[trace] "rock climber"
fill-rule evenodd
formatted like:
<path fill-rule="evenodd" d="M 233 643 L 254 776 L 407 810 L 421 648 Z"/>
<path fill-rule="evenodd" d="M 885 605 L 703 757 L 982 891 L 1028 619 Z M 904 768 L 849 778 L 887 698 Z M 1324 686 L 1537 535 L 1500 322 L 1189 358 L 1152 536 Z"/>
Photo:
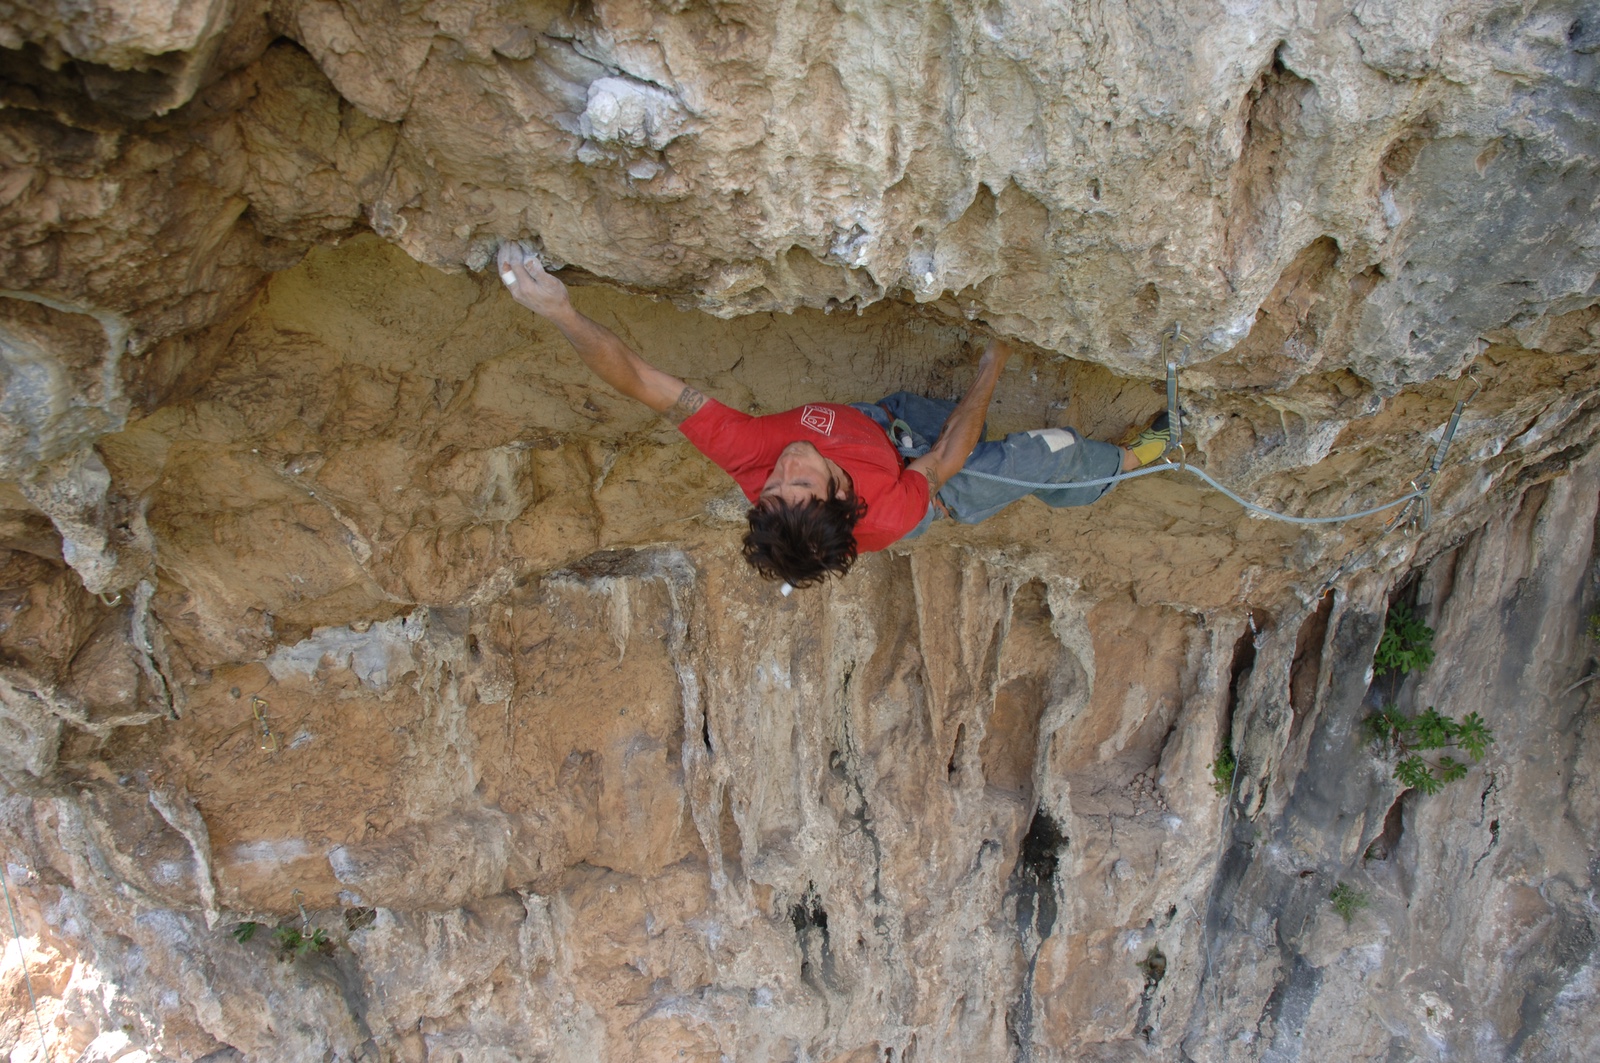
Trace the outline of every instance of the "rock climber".
<path fill-rule="evenodd" d="M 1055 507 L 1086 505 L 1100 498 L 1112 485 L 1072 486 L 1148 465 L 1166 451 L 1170 437 L 1165 412 L 1122 446 L 1088 439 L 1072 428 L 1048 428 L 1010 434 L 1004 440 L 981 442 L 988 406 L 1011 349 L 1002 339 L 991 340 L 979 361 L 976 379 L 958 403 L 899 392 L 876 403 L 815 403 L 760 418 L 731 409 L 643 360 L 608 329 L 573 308 L 566 285 L 544 270 L 534 250 L 506 243 L 497 255 L 501 278 L 515 300 L 557 326 L 591 370 L 614 389 L 664 415 L 700 451 L 733 477 L 751 503 L 742 554 L 762 577 L 801 588 L 847 573 L 857 556 L 921 534 L 938 515 L 964 523 L 978 523 L 1029 493 Z M 999 482 L 974 473 L 1062 486 L 1038 489 Z"/>

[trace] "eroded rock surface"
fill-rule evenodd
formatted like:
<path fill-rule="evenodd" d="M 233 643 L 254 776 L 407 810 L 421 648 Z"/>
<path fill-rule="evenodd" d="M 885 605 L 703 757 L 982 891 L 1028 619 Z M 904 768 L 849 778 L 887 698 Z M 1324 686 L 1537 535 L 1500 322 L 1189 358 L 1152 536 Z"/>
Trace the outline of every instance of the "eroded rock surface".
<path fill-rule="evenodd" d="M 0 838 L 23 937 L 0 966 L 0 1043 L 15 1059 L 48 1059 L 339 1060 L 1577 1060 L 1597 1055 L 1594 702 L 1600 321 L 1595 224 L 1598 19 L 1578 3 L 1123 4 L 164 2 L 0 6 Z M 531 238 L 568 270 L 579 306 L 674 374 L 753 412 L 911 390 L 958 395 L 988 329 L 1019 343 L 990 418 L 996 431 L 1069 423 L 1110 439 L 1162 407 L 1160 332 L 1177 320 L 1187 459 L 1268 507 L 1306 516 L 1353 511 L 1428 485 L 1430 523 L 1296 526 L 1256 519 L 1181 471 L 1134 480 L 1086 510 L 1013 509 L 864 559 L 844 582 L 786 598 L 744 573 L 739 496 L 669 426 L 606 390 L 482 268 L 500 239 Z M 1385 701 L 1483 717 L 1498 737 L 1485 761 L 1435 795 L 1402 788 L 1363 721 Z M 1400 683 L 1370 669 L 1389 602 L 1408 602 L 1436 631 L 1434 664 Z M 1225 796 L 1211 767 L 1224 749 L 1240 762 Z M 1328 899 L 1338 885 L 1362 899 L 1342 916 Z"/>

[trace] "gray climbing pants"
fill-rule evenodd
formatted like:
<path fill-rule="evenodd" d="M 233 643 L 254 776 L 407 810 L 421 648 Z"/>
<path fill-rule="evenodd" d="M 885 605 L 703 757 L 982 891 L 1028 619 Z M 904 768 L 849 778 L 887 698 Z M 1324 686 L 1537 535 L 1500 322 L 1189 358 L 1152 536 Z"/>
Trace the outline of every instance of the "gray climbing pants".
<path fill-rule="evenodd" d="M 1115 476 L 1121 469 L 1123 449 L 1110 443 L 1088 439 L 1072 428 L 1049 428 L 1009 434 L 1004 439 L 979 443 L 961 470 L 940 489 L 938 497 L 955 521 L 977 524 L 1024 496 L 1032 494 L 1053 507 L 1083 506 L 1098 500 L 1113 484 L 1074 488 L 1074 482 Z M 953 401 L 937 400 L 902 391 L 874 403 L 851 403 L 885 429 L 904 458 L 916 458 L 928 452 L 957 403 Z M 1062 486 L 1037 489 L 998 482 L 969 474 L 979 472 L 1034 483 Z M 928 515 L 904 538 L 913 538 L 923 533 L 938 515 L 938 508 L 930 503 Z"/>

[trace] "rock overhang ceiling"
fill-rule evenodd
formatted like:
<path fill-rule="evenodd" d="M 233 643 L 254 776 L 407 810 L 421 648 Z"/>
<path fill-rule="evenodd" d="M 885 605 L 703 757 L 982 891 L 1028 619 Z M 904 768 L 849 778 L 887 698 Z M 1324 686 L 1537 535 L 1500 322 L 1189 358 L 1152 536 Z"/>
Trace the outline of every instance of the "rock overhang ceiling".
<path fill-rule="evenodd" d="M 368 227 L 421 262 L 447 271 L 482 268 L 500 238 L 534 237 L 552 258 L 619 285 L 720 315 L 913 303 L 952 323 L 971 318 L 1042 349 L 1143 380 L 1162 374 L 1159 333 L 1176 322 L 1192 337 L 1181 353 L 1196 442 L 1226 468 L 1303 468 L 1326 456 L 1337 431 L 1404 387 L 1459 374 L 1492 342 L 1588 351 L 1593 310 L 1594 51 L 1575 8 L 1364 4 L 1302 24 L 1290 9 L 1073 12 L 1053 5 L 651 5 L 216 4 L 137 6 L 114 15 L 14 8 L 8 289 L 79 349 L 63 356 L 46 341 L 17 340 L 10 471 L 65 528 L 96 591 L 132 578 L 82 502 L 105 494 L 104 473 L 83 447 L 125 421 L 129 399 L 157 400 L 199 350 L 214 350 L 269 275 L 316 245 Z M 1260 447 L 1262 405 L 1289 419 L 1289 449 Z M 1254 403 L 1249 454 L 1234 456 L 1229 420 Z"/>
<path fill-rule="evenodd" d="M 1370 379 L 1389 384 L 1460 371 L 1483 331 L 1558 313 L 1590 295 L 1583 258 L 1563 221 L 1593 186 L 1592 52 L 1576 5 L 1367 4 L 1302 25 L 1288 5 L 1215 12 L 1175 5 L 1150 13 L 1117 6 L 1081 14 L 1058 4 L 706 4 L 422 4 L 414 11 L 367 3 L 240 4 L 147 5 L 111 21 L 13 8 L 13 36 L 42 110 L 71 99 L 127 122 L 234 111 L 238 172 L 211 174 L 269 236 L 302 238 L 364 222 L 419 260 L 443 269 L 480 268 L 500 238 L 537 235 L 553 255 L 616 282 L 722 313 L 870 303 L 893 293 L 984 316 L 1020 338 L 1127 369 L 1150 369 L 1149 340 L 1176 318 L 1218 351 L 1236 344 L 1288 265 L 1321 237 L 1336 243 L 1345 279 L 1368 276 L 1359 355 Z M 1475 266 L 1530 290 L 1465 296 Z M 287 46 L 251 79 L 237 75 Z"/>

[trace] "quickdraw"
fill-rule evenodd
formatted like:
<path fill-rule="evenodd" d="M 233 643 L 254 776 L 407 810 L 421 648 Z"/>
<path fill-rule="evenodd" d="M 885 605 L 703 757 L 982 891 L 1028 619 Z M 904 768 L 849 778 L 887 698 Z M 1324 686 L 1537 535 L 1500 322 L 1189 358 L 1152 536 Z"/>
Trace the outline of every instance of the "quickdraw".
<path fill-rule="evenodd" d="M 1166 385 L 1168 422 L 1170 430 L 1169 442 L 1163 452 L 1163 456 L 1174 449 L 1182 450 L 1182 412 L 1178 400 L 1178 363 L 1167 356 L 1169 342 L 1174 344 L 1182 340 L 1181 324 L 1175 322 L 1171 328 L 1162 334 L 1160 356 L 1166 367 L 1167 379 Z M 1180 358 L 1186 357 L 1190 346 L 1185 344 Z"/>
<path fill-rule="evenodd" d="M 272 732 L 268 724 L 263 710 L 269 707 L 269 703 L 257 695 L 251 695 L 251 705 L 254 717 L 259 727 L 261 739 L 260 744 L 262 751 L 272 754 L 278 752 L 280 748 L 277 736 Z"/>

